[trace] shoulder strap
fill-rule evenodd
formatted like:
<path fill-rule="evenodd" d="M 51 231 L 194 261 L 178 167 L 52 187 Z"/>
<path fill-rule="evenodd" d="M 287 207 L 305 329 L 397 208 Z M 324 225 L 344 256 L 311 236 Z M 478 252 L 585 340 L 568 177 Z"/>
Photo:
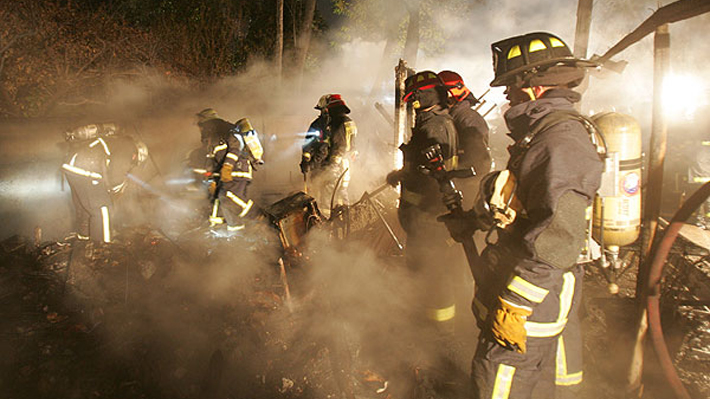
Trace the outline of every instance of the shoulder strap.
<path fill-rule="evenodd" d="M 588 132 L 590 140 L 595 147 L 597 152 L 602 160 L 606 155 L 606 144 L 603 135 L 601 131 L 592 120 L 573 110 L 558 110 L 549 113 L 536 122 L 532 127 L 530 132 L 512 146 L 510 151 L 511 157 L 510 168 L 516 169 L 522 160 L 523 156 L 529 148 L 534 138 L 540 133 L 554 126 L 566 121 L 575 120 L 581 123 Z"/>

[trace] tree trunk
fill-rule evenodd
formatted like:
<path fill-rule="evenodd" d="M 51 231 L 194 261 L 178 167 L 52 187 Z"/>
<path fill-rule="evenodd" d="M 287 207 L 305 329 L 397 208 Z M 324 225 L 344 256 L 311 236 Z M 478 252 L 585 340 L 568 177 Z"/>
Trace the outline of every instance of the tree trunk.
<path fill-rule="evenodd" d="M 283 16 L 284 8 L 284 0 L 277 0 L 277 35 L 275 53 L 275 65 L 279 82 L 280 82 L 282 73 L 283 59 L 283 52 L 284 30 L 283 28 L 284 24 Z"/>
<path fill-rule="evenodd" d="M 369 94 L 367 103 L 370 103 L 373 98 L 380 95 L 382 82 L 391 70 L 390 59 L 390 55 L 397 41 L 396 38 L 396 34 L 388 35 L 382 55 L 374 82 Z"/>
<path fill-rule="evenodd" d="M 416 69 L 416 65 L 419 42 L 420 11 L 421 7 L 421 2 L 418 0 L 414 6 L 407 6 L 409 14 L 409 21 L 407 31 L 407 35 L 404 50 L 404 58 L 409 66 L 414 69 Z"/>
<path fill-rule="evenodd" d="M 296 60 L 296 72 L 299 77 L 299 87 L 302 80 L 307 56 L 310 44 L 311 35 L 316 5 L 316 0 L 305 0 L 305 7 L 298 42 Z"/>

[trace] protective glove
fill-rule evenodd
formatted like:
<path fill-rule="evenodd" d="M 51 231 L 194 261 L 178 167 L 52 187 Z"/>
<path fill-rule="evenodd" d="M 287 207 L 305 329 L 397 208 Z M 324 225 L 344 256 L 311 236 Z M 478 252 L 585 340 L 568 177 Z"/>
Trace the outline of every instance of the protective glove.
<path fill-rule="evenodd" d="M 222 167 L 220 171 L 220 180 L 223 182 L 230 182 L 233 180 L 232 173 L 233 169 L 233 165 L 228 163 L 225 163 Z"/>
<path fill-rule="evenodd" d="M 216 182 L 215 181 L 211 181 L 209 184 L 208 188 L 208 192 L 210 196 L 214 196 L 216 192 L 217 186 Z"/>
<path fill-rule="evenodd" d="M 386 182 L 393 187 L 396 187 L 400 182 L 402 180 L 403 170 L 399 169 L 401 170 L 395 170 L 390 172 L 386 177 Z"/>
<path fill-rule="evenodd" d="M 481 229 L 474 211 L 470 210 L 460 213 L 462 214 L 448 213 L 437 217 L 437 221 L 445 223 L 446 226 L 451 236 L 455 241 L 460 243 L 472 236 L 476 230 Z"/>
<path fill-rule="evenodd" d="M 524 325 L 528 317 L 532 314 L 532 309 L 516 305 L 499 297 L 499 304 L 492 316 L 492 323 L 491 328 L 494 339 L 501 345 L 505 347 L 510 348 L 522 354 L 526 353 L 526 331 Z"/>

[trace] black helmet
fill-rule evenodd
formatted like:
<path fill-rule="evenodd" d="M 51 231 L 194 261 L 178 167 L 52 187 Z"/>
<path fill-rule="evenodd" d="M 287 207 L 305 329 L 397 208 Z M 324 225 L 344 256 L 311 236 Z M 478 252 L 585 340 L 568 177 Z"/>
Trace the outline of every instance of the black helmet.
<path fill-rule="evenodd" d="M 490 86 L 505 86 L 518 84 L 524 86 L 547 86 L 566 85 L 573 87 L 579 84 L 585 75 L 584 67 L 598 66 L 592 62 L 575 58 L 569 48 L 558 36 L 545 32 L 535 32 L 502 40 L 491 45 L 495 77 Z"/>
<path fill-rule="evenodd" d="M 412 102 L 413 109 L 423 109 L 442 102 L 446 100 L 446 90 L 442 82 L 437 75 L 437 74 L 431 71 L 423 71 L 410 76 L 405 81 L 405 91 L 402 100 L 406 102 Z"/>

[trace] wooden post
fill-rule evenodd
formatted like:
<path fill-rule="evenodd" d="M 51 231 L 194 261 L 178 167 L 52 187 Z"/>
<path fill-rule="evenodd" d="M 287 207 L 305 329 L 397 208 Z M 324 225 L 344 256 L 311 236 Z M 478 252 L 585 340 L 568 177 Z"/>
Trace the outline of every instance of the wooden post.
<path fill-rule="evenodd" d="M 393 163 L 394 169 L 400 169 L 403 165 L 403 155 L 398 149 L 400 145 L 404 143 L 407 129 L 407 105 L 402 99 L 405 89 L 405 81 L 408 75 L 408 70 L 406 61 L 400 59 L 398 64 L 395 69 L 395 93 L 394 132 L 393 145 L 395 149 Z"/>
<path fill-rule="evenodd" d="M 588 44 L 589 40 L 591 20 L 593 0 L 578 0 L 577 19 L 573 53 L 575 57 L 585 59 L 587 55 Z"/>
<path fill-rule="evenodd" d="M 668 24 L 663 24 L 656 29 L 654 39 L 654 74 L 652 126 L 648 171 L 647 186 L 644 191 L 646 195 L 641 236 L 642 242 L 636 289 L 636 298 L 638 306 L 638 324 L 631 365 L 628 376 L 628 390 L 639 392 L 642 386 L 644 342 L 648 326 L 645 305 L 647 293 L 645 289 L 649 268 L 652 250 L 662 203 L 663 172 L 667 138 L 667 121 L 663 106 L 664 94 L 664 80 L 670 68 L 670 37 Z"/>

